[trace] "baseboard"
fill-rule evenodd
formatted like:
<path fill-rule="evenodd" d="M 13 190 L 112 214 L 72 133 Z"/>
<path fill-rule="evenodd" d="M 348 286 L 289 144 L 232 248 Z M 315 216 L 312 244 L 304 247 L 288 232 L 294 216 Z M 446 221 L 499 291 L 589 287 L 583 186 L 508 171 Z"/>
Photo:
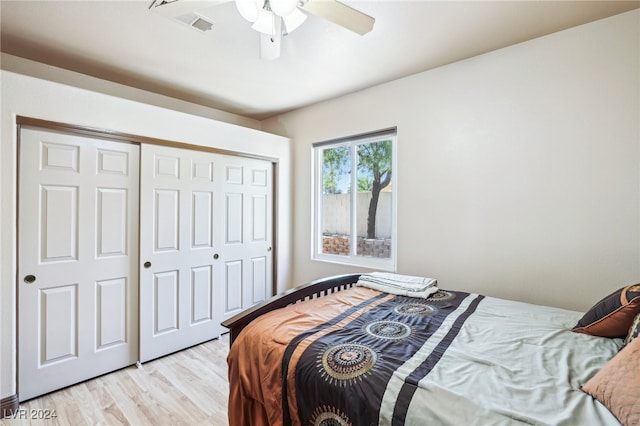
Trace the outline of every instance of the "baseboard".
<path fill-rule="evenodd" d="M 19 408 L 19 399 L 17 394 L 0 399 L 0 419 L 6 417 L 11 417 L 15 415 Z"/>

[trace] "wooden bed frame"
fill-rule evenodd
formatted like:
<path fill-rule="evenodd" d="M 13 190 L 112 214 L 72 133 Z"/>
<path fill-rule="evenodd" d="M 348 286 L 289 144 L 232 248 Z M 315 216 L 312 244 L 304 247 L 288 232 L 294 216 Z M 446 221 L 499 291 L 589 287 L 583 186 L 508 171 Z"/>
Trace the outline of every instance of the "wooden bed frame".
<path fill-rule="evenodd" d="M 314 281 L 298 286 L 279 294 L 240 313 L 222 322 L 222 325 L 230 330 L 230 345 L 232 344 L 240 332 L 252 321 L 258 317 L 270 311 L 303 301 L 313 299 L 353 287 L 358 280 L 361 274 L 348 274 L 329 277 Z"/>

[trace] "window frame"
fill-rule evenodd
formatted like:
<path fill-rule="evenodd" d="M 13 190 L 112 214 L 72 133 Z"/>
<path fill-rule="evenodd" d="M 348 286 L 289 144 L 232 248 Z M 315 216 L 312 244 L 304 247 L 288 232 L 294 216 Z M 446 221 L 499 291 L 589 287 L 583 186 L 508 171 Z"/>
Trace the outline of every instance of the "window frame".
<path fill-rule="evenodd" d="M 397 177 L 398 173 L 397 160 L 397 127 L 320 142 L 312 144 L 312 207 L 311 260 L 362 267 L 393 272 L 397 272 L 397 249 L 398 245 L 397 234 Z M 357 254 L 357 176 L 357 149 L 358 145 L 375 142 L 380 142 L 391 139 L 392 170 L 390 186 L 392 186 L 391 197 L 391 249 L 389 258 L 379 258 Z M 323 153 L 326 149 L 349 145 L 351 154 L 350 179 L 350 232 L 349 236 L 350 246 L 350 255 L 331 254 L 322 252 L 322 230 L 323 224 L 322 197 L 324 192 L 322 170 L 323 172 Z"/>

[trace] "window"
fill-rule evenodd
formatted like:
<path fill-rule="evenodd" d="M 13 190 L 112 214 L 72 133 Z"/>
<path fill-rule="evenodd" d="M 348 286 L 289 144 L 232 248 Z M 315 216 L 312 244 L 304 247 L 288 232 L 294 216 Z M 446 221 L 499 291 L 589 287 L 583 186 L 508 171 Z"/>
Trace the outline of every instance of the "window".
<path fill-rule="evenodd" d="M 394 271 L 396 263 L 396 204 L 395 189 L 396 168 L 395 164 L 396 132 L 394 128 L 356 136 L 313 144 L 314 170 L 314 231 L 312 255 L 313 259 Z"/>

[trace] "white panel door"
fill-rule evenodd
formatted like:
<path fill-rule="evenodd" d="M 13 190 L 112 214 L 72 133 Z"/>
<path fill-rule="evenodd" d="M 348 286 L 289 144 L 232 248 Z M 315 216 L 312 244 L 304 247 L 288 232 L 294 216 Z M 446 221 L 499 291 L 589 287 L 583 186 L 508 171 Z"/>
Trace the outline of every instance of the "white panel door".
<path fill-rule="evenodd" d="M 143 362 L 217 337 L 227 330 L 219 324 L 230 315 L 272 296 L 272 197 L 272 166 L 271 162 L 160 146 L 142 146 L 141 167 L 140 300 L 140 358 Z"/>
<path fill-rule="evenodd" d="M 22 129 L 20 135 L 19 218 L 19 330 L 19 397 L 23 400 L 135 363 L 138 352 L 138 211 L 139 146 L 34 129 Z"/>
<path fill-rule="evenodd" d="M 272 250 L 273 228 L 273 164 L 267 161 L 227 156 L 221 156 L 223 168 L 223 221 L 220 225 L 224 237 L 220 251 L 220 260 L 223 265 L 222 274 L 224 295 L 218 308 L 222 313 L 222 320 L 226 319 L 272 296 L 272 276 L 273 254 Z"/>
<path fill-rule="evenodd" d="M 141 219 L 140 248 L 142 267 L 140 271 L 140 361 L 146 361 L 218 337 L 224 330 L 220 324 L 220 318 L 214 308 L 216 296 L 215 286 L 220 286 L 218 262 L 214 258 L 218 236 L 214 229 L 214 222 L 222 220 L 219 204 L 222 193 L 215 187 L 221 177 L 215 173 L 220 164 L 215 154 L 145 144 L 142 148 L 141 177 Z"/>

